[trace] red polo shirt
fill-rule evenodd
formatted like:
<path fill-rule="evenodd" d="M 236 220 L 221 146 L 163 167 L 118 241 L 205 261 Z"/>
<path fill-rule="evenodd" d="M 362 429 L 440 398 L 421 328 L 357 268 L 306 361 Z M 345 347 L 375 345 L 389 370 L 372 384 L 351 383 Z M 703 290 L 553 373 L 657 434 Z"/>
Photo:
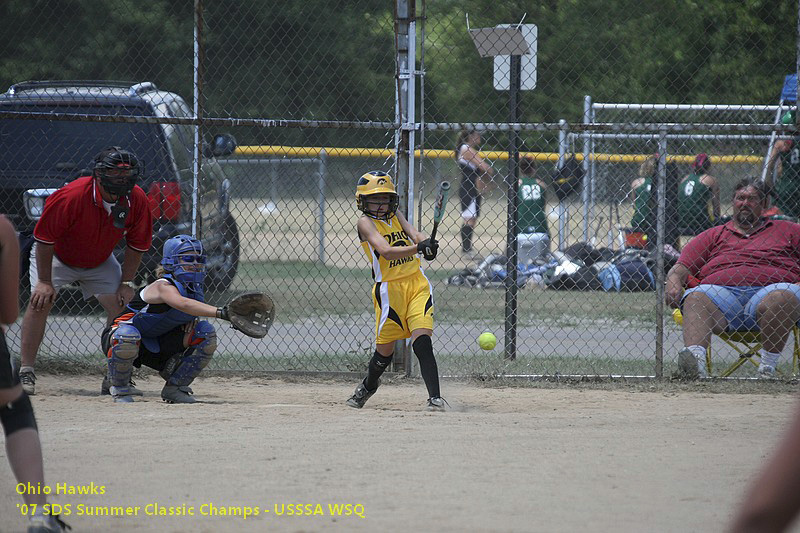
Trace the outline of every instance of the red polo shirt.
<path fill-rule="evenodd" d="M 135 186 L 128 198 L 131 205 L 124 229 L 115 228 L 111 217 L 103 205 L 102 198 L 93 178 L 85 175 L 62 187 L 47 199 L 42 215 L 34 230 L 34 236 L 37 241 L 55 246 L 54 251 L 59 260 L 70 266 L 82 268 L 94 268 L 101 264 L 108 258 L 119 241 L 124 237 L 128 246 L 137 251 L 144 252 L 150 248 L 152 241 L 152 217 L 146 195 L 139 186 Z"/>
<path fill-rule="evenodd" d="M 683 249 L 678 262 L 688 268 L 691 274 L 701 279 L 704 284 L 735 286 L 765 286 L 777 282 L 800 283 L 800 224 L 782 220 L 766 220 L 763 226 L 751 235 L 747 236 L 737 231 L 732 220 L 725 224 L 708 229 L 692 239 Z"/>

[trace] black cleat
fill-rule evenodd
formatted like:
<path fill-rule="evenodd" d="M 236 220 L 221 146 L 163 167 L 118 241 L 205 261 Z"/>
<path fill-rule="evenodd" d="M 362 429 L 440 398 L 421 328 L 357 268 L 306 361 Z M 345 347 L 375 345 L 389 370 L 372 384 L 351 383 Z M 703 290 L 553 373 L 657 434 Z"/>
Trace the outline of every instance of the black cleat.
<path fill-rule="evenodd" d="M 357 386 L 353 395 L 346 402 L 348 406 L 359 409 L 362 408 L 367 401 L 377 390 L 380 385 L 380 381 L 379 379 L 376 388 L 372 390 L 368 390 L 363 382 Z"/>
<path fill-rule="evenodd" d="M 176 403 L 181 404 L 190 404 L 198 402 L 191 394 L 191 389 L 187 386 L 179 386 L 166 384 L 163 388 L 161 394 L 162 399 L 166 402 L 172 404 Z"/>

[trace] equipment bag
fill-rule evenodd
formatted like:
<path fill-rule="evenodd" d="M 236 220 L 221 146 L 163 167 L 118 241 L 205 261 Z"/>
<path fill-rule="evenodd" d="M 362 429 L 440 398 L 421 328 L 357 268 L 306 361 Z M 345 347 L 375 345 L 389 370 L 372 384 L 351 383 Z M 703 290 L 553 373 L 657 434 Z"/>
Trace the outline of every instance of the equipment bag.
<path fill-rule="evenodd" d="M 645 261 L 638 259 L 629 260 L 610 265 L 598 273 L 598 277 L 604 290 L 608 291 L 625 292 L 650 291 L 655 289 L 655 277 Z"/>

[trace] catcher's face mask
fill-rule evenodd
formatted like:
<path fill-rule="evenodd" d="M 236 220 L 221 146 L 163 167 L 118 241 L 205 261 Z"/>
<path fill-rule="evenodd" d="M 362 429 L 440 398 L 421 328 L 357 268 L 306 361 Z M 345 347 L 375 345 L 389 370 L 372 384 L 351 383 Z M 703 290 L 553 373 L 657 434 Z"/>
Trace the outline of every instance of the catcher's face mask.
<path fill-rule="evenodd" d="M 179 281 L 186 284 L 203 283 L 205 274 L 206 257 L 203 251 L 202 242 L 188 235 L 178 235 L 167 240 L 164 245 L 164 255 L 161 263 L 166 271 L 170 273 Z"/>
<path fill-rule="evenodd" d="M 206 257 L 204 255 L 200 255 L 189 253 L 179 255 L 174 257 L 176 269 L 180 268 L 188 272 L 205 272 Z"/>
<path fill-rule="evenodd" d="M 95 157 L 94 176 L 99 179 L 101 185 L 110 195 L 123 196 L 130 194 L 142 172 L 142 166 L 134 154 L 115 146 L 106 148 Z"/>

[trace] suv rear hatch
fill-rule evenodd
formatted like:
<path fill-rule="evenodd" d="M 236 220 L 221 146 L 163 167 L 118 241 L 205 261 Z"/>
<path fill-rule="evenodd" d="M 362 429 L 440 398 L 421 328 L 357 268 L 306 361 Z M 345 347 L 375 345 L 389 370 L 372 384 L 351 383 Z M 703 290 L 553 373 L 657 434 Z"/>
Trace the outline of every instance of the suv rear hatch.
<path fill-rule="evenodd" d="M 81 175 L 88 174 L 95 154 L 109 145 L 120 146 L 135 153 L 144 165 L 143 179 L 138 183 L 151 197 L 151 208 L 162 210 L 163 196 L 150 185 L 157 181 L 174 179 L 176 173 L 171 169 L 161 126 L 154 124 L 99 122 L 77 122 L 60 120 L 0 119 L 0 212 L 7 214 L 20 232 L 31 232 L 36 222 L 27 218 L 22 198 L 26 190 L 36 188 L 57 188 Z M 72 113 L 102 115 L 128 115 L 153 116 L 147 105 L 125 105 L 83 102 L 64 104 L 44 101 L 26 102 L 0 100 L 0 111 L 48 113 Z M 158 185 L 155 189 L 162 190 L 166 186 Z"/>

